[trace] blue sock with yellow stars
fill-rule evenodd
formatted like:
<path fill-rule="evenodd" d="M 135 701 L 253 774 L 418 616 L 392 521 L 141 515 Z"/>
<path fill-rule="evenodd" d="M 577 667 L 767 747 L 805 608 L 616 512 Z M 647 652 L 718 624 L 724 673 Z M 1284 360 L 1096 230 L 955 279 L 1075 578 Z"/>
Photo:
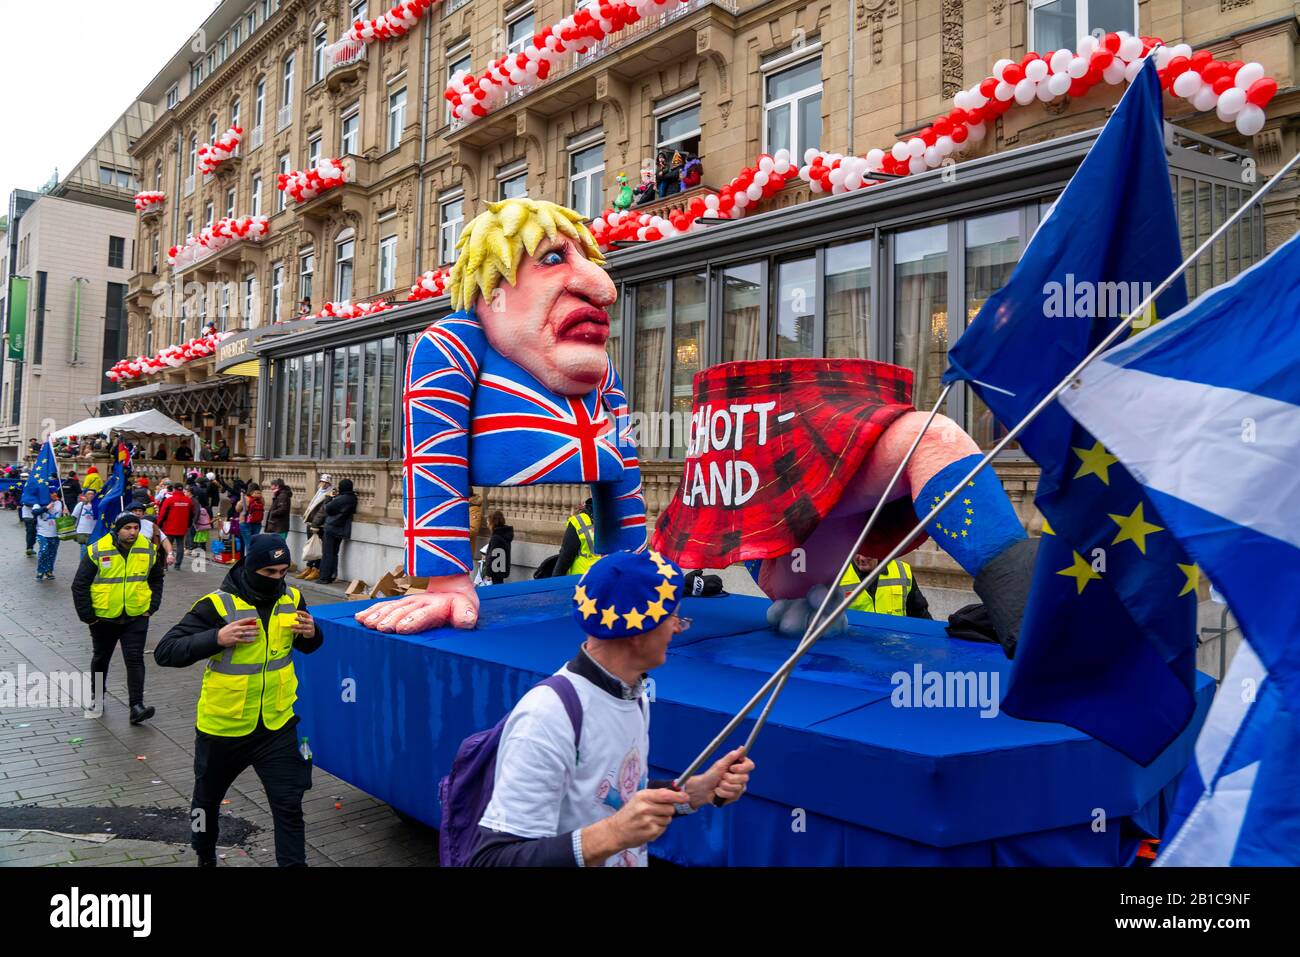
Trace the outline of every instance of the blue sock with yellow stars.
<path fill-rule="evenodd" d="M 1001 483 L 991 468 L 985 468 L 960 493 L 926 528 L 931 537 L 973 577 L 994 558 L 1027 536 Z M 929 480 L 913 502 L 918 519 L 923 519 L 974 466 L 983 455 L 974 453 L 969 456 L 951 463 Z"/>

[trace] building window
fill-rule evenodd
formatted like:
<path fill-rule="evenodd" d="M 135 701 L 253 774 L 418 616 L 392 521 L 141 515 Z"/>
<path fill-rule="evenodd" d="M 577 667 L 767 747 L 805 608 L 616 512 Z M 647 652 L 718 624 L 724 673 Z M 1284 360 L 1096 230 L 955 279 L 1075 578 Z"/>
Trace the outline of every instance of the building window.
<path fill-rule="evenodd" d="M 822 93 L 821 60 L 819 56 L 777 71 L 769 72 L 765 78 L 765 152 L 772 153 L 782 149 L 789 149 L 791 156 L 801 160 L 807 150 L 820 148 L 822 123 L 821 106 Z"/>
<path fill-rule="evenodd" d="M 265 79 L 258 79 L 255 89 L 255 100 L 253 122 L 253 129 L 261 129 L 263 125 L 265 105 Z"/>
<path fill-rule="evenodd" d="M 309 356 L 302 357 L 301 372 L 293 367 L 294 359 L 284 360 L 286 386 L 282 408 L 286 426 L 293 422 L 294 403 L 312 398 L 318 410 L 328 405 L 330 416 L 328 455 L 334 457 L 390 458 L 394 449 L 398 374 L 396 339 L 389 337 L 332 349 L 327 397 L 305 380 Z M 314 369 L 317 382 L 322 378 L 323 367 L 318 356 Z M 305 443 L 300 432 L 296 446 L 299 454 L 306 454 Z M 292 445 L 293 428 L 283 430 Z M 299 412 L 298 421 L 306 417 Z"/>
<path fill-rule="evenodd" d="M 243 283 L 243 319 L 242 328 L 252 328 L 252 318 L 255 314 L 257 285 L 255 274 L 246 274 Z"/>
<path fill-rule="evenodd" d="M 814 337 L 817 309 L 816 259 L 808 256 L 781 262 L 776 265 L 776 281 L 773 288 L 772 328 L 768 339 L 774 346 L 774 359 L 806 357 L 814 355 Z"/>
<path fill-rule="evenodd" d="M 336 241 L 336 247 L 335 302 L 351 301 L 353 290 L 353 280 L 355 241 L 351 230 L 345 230 Z"/>
<path fill-rule="evenodd" d="M 35 310 L 35 322 L 33 348 L 33 364 L 40 365 L 43 361 L 43 338 L 45 327 L 45 317 L 47 273 L 43 271 L 36 272 L 37 286 Z"/>
<path fill-rule="evenodd" d="M 502 200 L 514 198 L 525 198 L 527 194 L 527 170 L 526 161 L 518 161 L 499 168 L 496 175 L 498 186 L 498 200 Z"/>
<path fill-rule="evenodd" d="M 280 156 L 278 163 L 278 173 L 286 175 L 291 172 L 290 157 L 287 153 Z M 285 210 L 286 205 L 287 191 L 276 189 L 277 197 L 276 206 L 277 212 Z"/>
<path fill-rule="evenodd" d="M 154 191 L 162 191 L 163 177 L 162 165 L 161 160 L 155 163 L 154 174 Z"/>
<path fill-rule="evenodd" d="M 255 11 L 249 11 L 245 19 L 246 34 L 250 37 L 253 35 L 256 29 L 257 23 L 256 15 Z"/>
<path fill-rule="evenodd" d="M 604 144 L 603 139 L 593 145 L 570 151 L 569 192 L 569 206 L 591 220 L 604 210 L 603 180 L 604 170 Z"/>
<path fill-rule="evenodd" d="M 214 208 L 213 203 L 210 201 L 205 204 L 204 213 L 204 225 L 210 227 L 214 224 Z"/>
<path fill-rule="evenodd" d="M 947 352 L 949 345 L 948 284 L 948 225 L 941 224 L 899 232 L 893 238 L 894 286 L 894 363 L 913 369 L 915 376 L 913 403 L 917 409 L 932 406 L 940 388 L 940 379 L 947 366 Z"/>
<path fill-rule="evenodd" d="M 447 51 L 447 82 L 450 83 L 457 73 L 467 72 L 471 69 L 472 63 L 469 43 L 467 41 Z M 449 124 L 452 117 L 451 104 L 447 103 L 444 108 L 445 115 L 444 122 Z"/>
<path fill-rule="evenodd" d="M 367 12 L 368 4 L 367 0 L 354 0 L 350 6 L 350 23 L 354 23 L 359 20 L 363 20 L 367 19 Z"/>
<path fill-rule="evenodd" d="M 189 148 L 187 166 L 187 175 L 191 177 L 195 175 L 197 154 L 197 134 L 191 134 Z"/>
<path fill-rule="evenodd" d="M 379 245 L 378 258 L 378 291 L 383 292 L 393 289 L 396 284 L 396 268 L 397 238 L 394 234 L 382 239 Z"/>
<path fill-rule="evenodd" d="M 282 86 L 281 107 L 287 109 L 292 107 L 294 87 L 294 73 L 296 62 L 295 54 L 291 52 L 284 58 L 282 70 Z"/>
<path fill-rule="evenodd" d="M 1126 32 L 1136 35 L 1138 19 L 1136 0 L 1029 0 L 1029 36 L 1033 38 L 1032 50 L 1074 49 L 1080 37 L 1101 32 Z"/>
<path fill-rule="evenodd" d="M 754 360 L 767 357 L 764 330 L 764 265 L 756 262 L 728 267 L 722 271 L 722 361 Z"/>
<path fill-rule="evenodd" d="M 308 167 L 314 167 L 317 163 L 321 156 L 321 139 L 319 133 L 312 136 L 308 143 L 307 162 Z"/>
<path fill-rule="evenodd" d="M 230 33 L 231 41 L 231 47 L 232 51 L 238 48 L 242 40 L 242 23 L 236 22 L 233 26 Z"/>
<path fill-rule="evenodd" d="M 176 106 L 179 98 L 179 89 L 178 85 L 174 85 L 168 89 L 166 96 L 166 108 L 169 110 Z"/>
<path fill-rule="evenodd" d="M 654 112 L 656 119 L 656 141 L 657 151 L 677 151 L 684 155 L 699 156 L 701 136 L 699 94 L 697 90 L 693 90 L 671 98 L 656 105 Z"/>
<path fill-rule="evenodd" d="M 507 39 L 507 53 L 513 54 L 522 52 L 535 33 L 535 15 L 530 2 L 523 7 L 506 13 L 505 20 Z"/>
<path fill-rule="evenodd" d="M 193 238 L 193 219 L 192 215 L 187 214 L 185 220 L 185 232 L 187 239 Z"/>
<path fill-rule="evenodd" d="M 313 83 L 318 82 L 324 77 L 325 65 L 325 50 L 328 43 L 326 33 L 322 32 L 316 35 L 313 41 L 313 60 L 312 73 Z"/>
<path fill-rule="evenodd" d="M 308 251 L 300 254 L 300 261 L 298 295 L 300 302 L 304 302 L 310 306 L 313 300 L 314 251 Z"/>
<path fill-rule="evenodd" d="M 124 268 L 125 252 L 125 237 L 109 236 L 108 266 L 111 268 Z"/>
<path fill-rule="evenodd" d="M 973 320 L 988 298 L 1008 281 L 1020 257 L 1021 212 L 1018 208 L 968 219 L 964 222 L 965 270 L 964 284 L 966 324 Z M 991 448 L 1006 433 L 974 391 L 967 389 L 967 431 L 982 449 Z"/>
<path fill-rule="evenodd" d="M 254 174 L 251 179 L 250 193 L 251 195 L 251 216 L 260 216 L 262 208 L 261 205 L 261 197 L 262 179 L 260 174 Z"/>
<path fill-rule="evenodd" d="M 439 247 L 439 264 L 453 263 L 456 256 L 456 244 L 459 240 L 464 224 L 464 202 L 463 195 L 457 195 L 452 198 L 444 199 L 440 204 Z"/>
<path fill-rule="evenodd" d="M 284 279 L 284 262 L 275 262 L 271 268 L 271 282 L 270 323 L 280 322 Z"/>
<path fill-rule="evenodd" d="M 388 137 L 387 148 L 391 150 L 397 148 L 401 141 L 403 131 L 406 124 L 406 109 L 407 93 L 405 87 L 389 95 L 388 114 Z"/>
<path fill-rule="evenodd" d="M 230 124 L 232 127 L 240 125 L 241 99 L 236 96 L 232 101 L 230 109 Z"/>
<path fill-rule="evenodd" d="M 226 201 L 225 214 L 227 218 L 234 218 L 236 202 L 236 191 L 233 187 L 227 190 L 226 197 Z"/>
<path fill-rule="evenodd" d="M 198 60 L 191 64 L 190 83 L 190 90 L 193 91 L 200 85 L 203 77 L 203 67 L 202 60 Z"/>
<path fill-rule="evenodd" d="M 155 274 L 158 272 L 160 259 L 160 236 L 156 233 L 152 236 L 151 249 L 151 267 L 150 272 Z"/>
<path fill-rule="evenodd" d="M 125 299 L 127 291 L 127 284 L 107 282 L 104 335 L 101 353 L 101 371 L 106 373 L 116 361 L 127 353 L 128 339 L 128 324 L 126 320 Z"/>
<path fill-rule="evenodd" d="M 269 19 L 274 11 L 275 7 L 274 0 L 261 0 L 261 18 L 263 22 Z"/>
<path fill-rule="evenodd" d="M 231 283 L 221 282 L 219 292 L 219 299 L 217 331 L 226 331 L 229 323 L 230 301 Z"/>
<path fill-rule="evenodd" d="M 870 358 L 872 351 L 870 334 L 873 245 L 871 239 L 838 244 L 826 248 L 824 256 L 825 320 L 825 356 L 829 358 Z"/>
<path fill-rule="evenodd" d="M 209 119 L 208 130 L 208 144 L 216 144 L 218 123 L 217 117 L 214 113 Z"/>
<path fill-rule="evenodd" d="M 358 153 L 359 119 L 359 106 L 355 106 L 341 121 L 340 157 Z"/>

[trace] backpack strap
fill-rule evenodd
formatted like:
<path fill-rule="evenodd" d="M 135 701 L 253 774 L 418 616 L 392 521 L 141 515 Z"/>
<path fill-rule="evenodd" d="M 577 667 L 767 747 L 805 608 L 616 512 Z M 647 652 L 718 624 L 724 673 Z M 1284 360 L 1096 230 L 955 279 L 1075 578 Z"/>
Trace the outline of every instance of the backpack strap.
<path fill-rule="evenodd" d="M 572 683 L 566 676 L 556 674 L 544 679 L 540 684 L 551 688 L 559 697 L 571 722 L 575 737 L 575 757 L 580 755 L 580 742 L 583 719 L 583 711 L 581 702 L 576 690 Z"/>

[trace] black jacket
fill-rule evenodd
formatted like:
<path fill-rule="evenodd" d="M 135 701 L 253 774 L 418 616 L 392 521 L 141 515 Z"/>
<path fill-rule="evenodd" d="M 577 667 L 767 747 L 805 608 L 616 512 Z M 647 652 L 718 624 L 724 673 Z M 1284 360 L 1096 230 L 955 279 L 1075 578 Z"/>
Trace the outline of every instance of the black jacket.
<path fill-rule="evenodd" d="M 226 623 L 212 603 L 205 598 L 198 600 L 184 617 L 164 635 L 154 652 L 154 663 L 167 667 L 185 667 L 204 660 L 223 651 L 217 640 L 217 633 Z M 256 607 L 264 627 L 268 625 L 270 615 L 278 599 L 265 602 L 254 600 L 245 586 L 245 569 L 242 560 L 230 569 L 219 590 L 238 596 Z M 311 653 L 318 649 L 324 640 L 318 625 L 313 636 L 295 636 L 293 646 L 295 651 Z M 300 593 L 297 608 L 305 610 L 308 605 Z"/>
<path fill-rule="evenodd" d="M 346 539 L 350 537 L 353 516 L 357 507 L 357 498 L 353 490 L 353 483 L 348 478 L 340 481 L 338 494 L 328 500 L 325 506 L 325 514 L 324 531 L 338 538 Z"/>
<path fill-rule="evenodd" d="M 579 536 L 572 525 L 566 521 L 565 529 L 562 539 L 559 555 L 554 565 L 552 575 L 556 577 L 561 577 L 569 574 L 569 569 L 575 559 L 579 556 L 581 547 Z M 591 519 L 592 515 L 591 510 L 585 507 L 581 510 Z"/>
<path fill-rule="evenodd" d="M 491 579 L 494 584 L 502 584 L 507 578 L 511 569 L 511 546 L 513 538 L 513 526 L 503 525 L 494 529 L 489 540 L 485 569 L 485 574 Z"/>
<path fill-rule="evenodd" d="M 99 621 L 94 611 L 90 588 L 98 572 L 98 566 L 89 556 L 87 546 L 80 546 L 82 550 L 80 563 L 74 577 L 71 588 L 75 609 L 79 619 L 86 624 L 93 624 Z M 164 554 L 160 548 L 156 553 L 154 562 L 150 569 L 147 583 L 152 591 L 148 615 L 153 615 L 160 606 L 165 578 Z M 131 620 L 130 616 L 123 614 L 113 621 L 124 622 Z M 125 557 L 130 548 L 125 548 L 119 542 L 118 547 Z"/>
<path fill-rule="evenodd" d="M 286 487 L 282 487 L 275 494 L 266 509 L 263 531 L 268 533 L 289 531 L 292 491 Z"/>

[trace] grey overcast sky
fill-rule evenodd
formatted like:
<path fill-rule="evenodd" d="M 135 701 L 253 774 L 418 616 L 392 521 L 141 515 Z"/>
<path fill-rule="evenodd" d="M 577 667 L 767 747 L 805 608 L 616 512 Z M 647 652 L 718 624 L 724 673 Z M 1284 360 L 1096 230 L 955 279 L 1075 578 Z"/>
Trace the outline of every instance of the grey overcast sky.
<path fill-rule="evenodd" d="M 0 126 L 5 133 L 0 151 L 0 215 L 7 211 L 10 192 L 15 188 L 37 189 L 49 180 L 56 167 L 63 176 L 84 156 L 218 4 L 213 0 L 61 0 L 27 16 L 5 16 L 0 36 Z M 5 0 L 6 13 L 19 4 Z"/>

